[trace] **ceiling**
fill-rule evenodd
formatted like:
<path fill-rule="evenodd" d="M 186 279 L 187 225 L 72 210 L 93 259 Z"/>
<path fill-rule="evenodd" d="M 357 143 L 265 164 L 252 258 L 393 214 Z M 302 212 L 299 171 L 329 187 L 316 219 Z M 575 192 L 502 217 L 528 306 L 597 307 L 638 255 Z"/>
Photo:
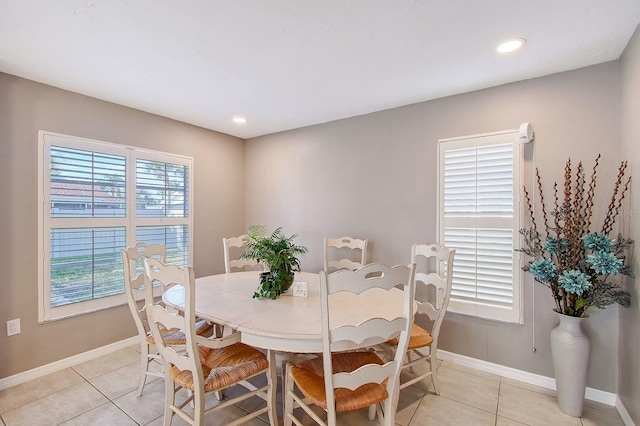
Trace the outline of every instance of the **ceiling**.
<path fill-rule="evenodd" d="M 187 0 L 0 0 L 0 71 L 246 139 L 257 136 L 363 114 L 618 59 L 640 21 L 640 0 Z M 496 43 L 513 36 L 528 40 L 520 53 L 496 54 Z M 248 121 L 243 125 L 232 122 L 233 115 L 244 115 Z"/>

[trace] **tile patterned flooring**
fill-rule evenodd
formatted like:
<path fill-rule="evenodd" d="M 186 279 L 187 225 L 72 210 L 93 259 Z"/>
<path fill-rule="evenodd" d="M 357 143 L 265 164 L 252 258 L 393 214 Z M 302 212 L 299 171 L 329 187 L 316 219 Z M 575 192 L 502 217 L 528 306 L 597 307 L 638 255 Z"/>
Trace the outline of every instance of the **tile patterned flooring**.
<path fill-rule="evenodd" d="M 139 366 L 139 354 L 133 346 L 102 357 L 5 390 L 0 392 L 0 426 L 26 425 L 30 426 L 139 425 L 162 426 L 164 382 L 152 377 L 141 398 L 136 397 Z M 590 401 L 586 402 L 583 418 L 575 418 L 565 415 L 558 409 L 553 391 L 444 362 L 438 368 L 441 396 L 434 395 L 430 381 L 407 388 L 401 392 L 396 423 L 401 426 L 444 425 L 490 425 L 494 426 L 555 425 L 613 426 L 624 424 L 615 408 Z M 261 403 L 257 400 L 254 405 L 249 400 L 206 417 L 206 425 L 221 425 Z M 378 421 L 368 422 L 366 409 L 339 416 L 339 423 L 350 426 L 377 425 Z M 264 416 L 246 424 L 263 426 L 269 423 Z M 174 417 L 173 425 L 187 424 Z M 279 395 L 279 413 L 281 417 L 281 400 Z M 216 404 L 213 396 L 207 403 Z M 314 423 L 308 418 L 304 425 Z"/>

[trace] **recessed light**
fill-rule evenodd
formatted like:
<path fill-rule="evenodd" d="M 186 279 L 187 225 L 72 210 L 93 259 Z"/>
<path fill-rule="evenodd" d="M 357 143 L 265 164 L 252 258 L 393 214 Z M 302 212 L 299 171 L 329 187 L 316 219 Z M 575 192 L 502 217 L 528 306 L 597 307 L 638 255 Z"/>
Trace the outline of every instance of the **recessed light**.
<path fill-rule="evenodd" d="M 521 48 L 526 42 L 526 40 L 522 38 L 515 38 L 502 43 L 497 46 L 496 51 L 500 53 L 507 53 L 515 51 Z"/>
<path fill-rule="evenodd" d="M 232 119 L 232 121 L 239 124 L 243 124 L 247 122 L 247 120 L 245 117 L 239 116 L 234 116 Z"/>

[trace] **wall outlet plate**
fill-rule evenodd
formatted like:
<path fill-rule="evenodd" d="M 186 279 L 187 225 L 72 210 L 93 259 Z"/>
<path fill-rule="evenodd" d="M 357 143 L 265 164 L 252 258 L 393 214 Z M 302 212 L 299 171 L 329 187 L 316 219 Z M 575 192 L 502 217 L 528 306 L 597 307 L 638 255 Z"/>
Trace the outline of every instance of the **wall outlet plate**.
<path fill-rule="evenodd" d="M 308 295 L 308 291 L 307 282 L 294 282 L 292 285 L 292 295 L 295 297 L 307 297 Z"/>
<path fill-rule="evenodd" d="M 18 334 L 21 332 L 20 327 L 20 319 L 18 318 L 19 319 L 15 319 L 7 321 L 7 336 L 10 336 Z"/>

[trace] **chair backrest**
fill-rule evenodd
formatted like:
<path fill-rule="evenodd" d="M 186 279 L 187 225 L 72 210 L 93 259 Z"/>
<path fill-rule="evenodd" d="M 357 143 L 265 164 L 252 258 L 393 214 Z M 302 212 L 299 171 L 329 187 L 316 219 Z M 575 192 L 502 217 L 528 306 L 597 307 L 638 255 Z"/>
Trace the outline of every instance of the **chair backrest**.
<path fill-rule="evenodd" d="M 372 263 L 356 271 L 342 270 L 330 274 L 320 271 L 321 289 L 321 305 L 323 344 L 323 363 L 327 401 L 328 415 L 335 420 L 335 405 L 334 390 L 338 388 L 356 389 L 364 384 L 371 383 L 381 384 L 386 380 L 388 398 L 397 398 L 399 376 L 408 343 L 413 318 L 415 279 L 415 265 L 390 267 L 382 264 Z M 331 324 L 331 299 L 333 294 L 341 292 L 352 293 L 356 298 L 361 298 L 365 291 L 382 291 L 390 292 L 402 291 L 402 298 L 398 299 L 402 306 L 402 315 L 392 319 L 384 318 L 379 306 L 372 306 L 366 319 L 354 317 L 352 324 Z M 350 344 L 360 347 L 373 346 L 399 335 L 399 344 L 394 359 L 382 365 L 376 364 L 366 365 L 350 373 L 333 373 L 331 358 L 331 352 L 343 350 Z M 334 295 L 334 297 L 345 297 L 345 293 Z"/>
<path fill-rule="evenodd" d="M 138 241 L 135 245 L 121 250 L 123 260 L 124 278 L 124 284 L 127 302 L 133 317 L 137 329 L 140 336 L 145 336 L 150 331 L 147 322 L 147 317 L 145 312 L 144 293 L 143 285 L 145 284 L 142 260 L 146 258 L 157 258 L 164 262 L 166 258 L 166 249 L 164 245 L 160 244 L 148 244 Z M 138 305 L 137 300 L 143 299 L 143 304 Z"/>
<path fill-rule="evenodd" d="M 416 314 L 426 314 L 433 323 L 431 330 L 432 337 L 436 340 L 448 306 L 451 293 L 453 273 L 453 264 L 455 251 L 439 244 L 412 244 L 411 262 L 417 265 L 416 276 Z M 423 296 L 430 293 L 435 297 L 431 301 Z M 426 263 L 426 269 L 421 268 Z M 426 259 L 421 261 L 421 257 Z"/>
<path fill-rule="evenodd" d="M 159 282 L 163 288 L 179 284 L 184 287 L 185 297 L 184 315 L 180 315 L 178 312 L 166 309 L 162 304 L 156 304 L 147 297 L 146 306 L 150 327 L 156 346 L 165 366 L 165 374 L 168 374 L 168 367 L 172 365 L 183 371 L 191 371 L 194 379 L 194 385 L 199 384 L 203 374 L 195 337 L 195 298 L 193 269 L 191 267 L 183 268 L 176 266 L 167 266 L 160 262 L 150 259 L 144 259 L 145 278 L 150 287 L 152 282 Z M 184 331 L 186 339 L 185 352 L 180 354 L 173 347 L 164 345 L 161 330 L 162 329 L 179 329 Z M 145 294 L 149 297 L 149 291 Z"/>
<path fill-rule="evenodd" d="M 143 262 L 145 286 L 145 304 L 158 304 L 163 305 L 162 300 L 155 302 L 153 291 L 154 285 L 158 284 L 162 295 L 170 288 L 176 285 L 186 285 L 184 280 L 187 268 L 180 267 L 175 265 L 168 265 L 156 258 L 144 258 Z M 167 309 L 172 312 L 177 311 L 171 307 Z M 190 276 L 186 275 L 187 279 Z"/>
<path fill-rule="evenodd" d="M 145 272 L 145 279 L 149 287 L 152 282 L 159 282 L 162 289 L 167 289 L 175 285 L 181 285 L 184 289 L 185 299 L 183 315 L 159 303 L 155 303 L 147 298 L 146 308 L 150 327 L 156 346 L 164 364 L 165 372 L 169 372 L 169 367 L 174 366 L 183 371 L 191 371 L 195 387 L 204 388 L 204 379 L 200 357 L 199 345 L 206 341 L 208 347 L 222 347 L 237 343 L 240 339 L 240 333 L 234 333 L 233 337 L 224 339 L 224 343 L 214 344 L 220 339 L 208 339 L 196 334 L 195 295 L 195 281 L 193 268 L 189 267 L 184 268 L 173 265 L 168 266 L 154 259 L 145 259 L 143 263 Z M 186 339 L 185 351 L 179 350 L 172 346 L 165 346 L 161 331 L 163 329 L 179 329 L 184 331 Z M 147 297 L 150 292 L 146 292 Z"/>
<path fill-rule="evenodd" d="M 242 235 L 238 237 L 223 238 L 225 269 L 226 273 L 231 273 L 233 268 L 242 270 L 248 267 L 253 267 L 259 264 L 256 259 L 241 258 L 233 259 L 231 257 L 231 250 L 235 248 L 240 249 L 246 247 L 246 243 L 249 239 L 249 235 Z"/>
<path fill-rule="evenodd" d="M 336 238 L 324 238 L 324 271 L 329 273 L 330 269 L 335 270 L 345 269 L 354 270 L 358 269 L 366 265 L 367 261 L 367 253 L 368 239 L 358 239 L 348 236 Z M 360 255 L 358 261 L 354 260 L 355 255 L 353 255 L 349 258 L 341 258 L 335 259 L 331 258 L 330 249 L 338 255 L 341 253 L 341 249 L 350 249 L 354 251 L 360 250 Z"/>

